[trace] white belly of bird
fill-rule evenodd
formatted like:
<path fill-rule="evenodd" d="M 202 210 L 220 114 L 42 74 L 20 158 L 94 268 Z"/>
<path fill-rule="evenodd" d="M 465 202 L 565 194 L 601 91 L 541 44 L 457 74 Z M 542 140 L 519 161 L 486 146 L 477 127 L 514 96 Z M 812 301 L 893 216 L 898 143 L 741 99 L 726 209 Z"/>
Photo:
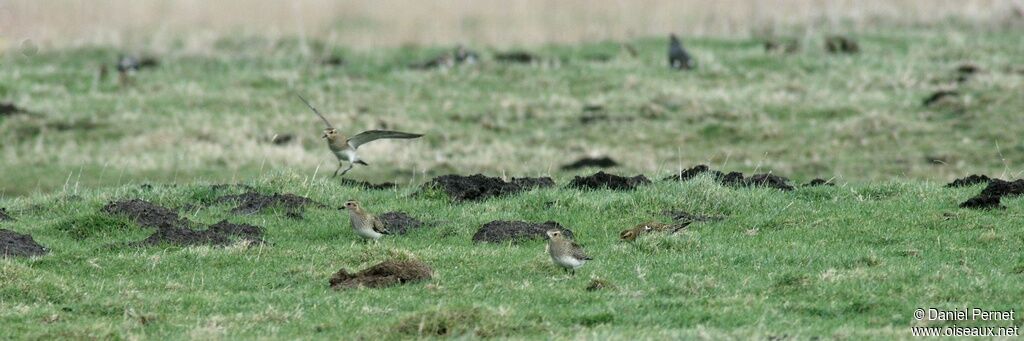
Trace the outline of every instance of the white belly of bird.
<path fill-rule="evenodd" d="M 351 222 L 353 231 L 358 235 L 363 238 L 370 239 L 377 239 L 383 235 L 373 230 L 372 226 L 366 226 L 368 225 L 361 220 L 353 217 L 349 217 Z"/>
<path fill-rule="evenodd" d="M 586 260 L 581 260 L 574 257 L 568 256 L 562 256 L 558 257 L 552 257 L 553 261 L 560 266 L 567 268 L 574 269 L 578 268 L 584 264 Z"/>
<path fill-rule="evenodd" d="M 342 150 L 335 152 L 336 157 L 343 160 L 350 162 L 355 162 L 360 160 L 358 156 L 355 151 L 350 148 Z"/>

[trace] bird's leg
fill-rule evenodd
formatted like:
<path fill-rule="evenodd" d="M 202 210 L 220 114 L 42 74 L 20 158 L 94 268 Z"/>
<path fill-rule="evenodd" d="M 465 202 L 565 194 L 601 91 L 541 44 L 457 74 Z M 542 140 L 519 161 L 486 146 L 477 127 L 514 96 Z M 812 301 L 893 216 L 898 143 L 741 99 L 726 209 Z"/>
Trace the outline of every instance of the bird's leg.
<path fill-rule="evenodd" d="M 573 268 L 570 273 L 572 275 L 570 276 L 575 276 L 575 268 Z"/>
<path fill-rule="evenodd" d="M 348 167 L 343 170 L 340 175 L 340 176 L 344 177 L 343 176 L 354 167 L 354 163 L 350 163 Z M 339 165 L 339 170 L 340 168 L 340 163 Z"/>
<path fill-rule="evenodd" d="M 332 178 L 337 176 L 339 171 L 340 171 L 343 166 L 342 162 L 339 161 L 338 166 L 336 170 L 332 176 Z"/>

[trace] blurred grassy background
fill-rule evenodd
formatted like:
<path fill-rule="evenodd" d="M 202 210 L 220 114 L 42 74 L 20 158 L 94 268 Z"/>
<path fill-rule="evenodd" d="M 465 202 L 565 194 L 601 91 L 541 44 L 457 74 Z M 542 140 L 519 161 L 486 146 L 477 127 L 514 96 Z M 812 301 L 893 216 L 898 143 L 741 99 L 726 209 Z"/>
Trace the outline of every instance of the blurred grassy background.
<path fill-rule="evenodd" d="M 503 46 L 559 42 L 566 43 L 659 36 L 673 30 L 687 36 L 747 36 L 753 33 L 784 29 L 795 29 L 811 32 L 841 28 L 845 30 L 873 29 L 881 24 L 920 25 L 955 20 L 981 27 L 999 26 L 1020 16 L 1020 0 L 974 0 L 952 1 L 914 0 L 848 0 L 834 1 L 812 0 L 729 0 L 713 1 L 691 0 L 547 0 L 485 1 L 463 0 L 419 1 L 404 0 L 368 1 L 301 0 L 297 1 L 256 0 L 223 0 L 219 1 L 175 0 L 134 1 L 126 0 L 71 1 L 53 0 L 8 0 L 0 3 L 0 35 L 9 47 L 29 38 L 42 46 L 96 44 L 200 49 L 208 47 L 219 37 L 236 34 L 255 35 L 273 38 L 288 36 L 315 37 L 328 43 L 360 48 L 391 47 L 407 44 L 431 45 L 463 43 Z M 186 43 L 181 45 L 167 44 L 183 37 Z"/>
<path fill-rule="evenodd" d="M 420 141 L 376 142 L 365 147 L 370 168 L 357 168 L 350 176 L 371 181 L 417 182 L 438 174 L 483 172 L 495 175 L 550 175 L 578 157 L 608 155 L 621 164 L 614 172 L 664 174 L 699 163 L 737 171 L 771 171 L 800 180 L 818 177 L 871 182 L 895 177 L 944 181 L 971 173 L 1019 178 L 1024 151 L 1020 137 L 1024 59 L 1024 29 L 1011 1 L 821 1 L 725 2 L 663 1 L 519 1 L 504 6 L 490 1 L 404 2 L 334 2 L 200 1 L 10 1 L 0 4 L 6 50 L 0 61 L 0 98 L 31 112 L 0 118 L 0 196 L 139 182 L 235 181 L 286 168 L 309 176 L 330 174 L 336 163 L 319 138 L 320 123 L 289 91 L 302 91 L 345 130 L 384 128 L 427 133 Z M 98 80 L 100 66 L 112 67 L 121 52 L 160 58 L 160 67 L 139 73 L 130 87 L 117 86 L 116 75 Z M 414 71 L 406 66 L 451 50 L 458 41 L 482 53 L 483 63 L 448 70 Z M 680 32 L 700 65 L 694 73 L 669 72 L 665 66 L 665 37 L 668 31 Z M 822 49 L 825 35 L 849 34 L 862 45 L 859 55 L 831 55 Z M 530 66 L 496 63 L 494 54 L 515 49 L 528 49 L 543 60 Z M 767 38 L 795 40 L 802 48 L 794 54 L 766 52 L 761 43 Z M 953 89 L 960 93 L 928 107 L 920 103 L 934 91 Z M 982 70 L 960 83 L 957 66 L 976 65 Z M 296 139 L 280 146 L 269 142 L 277 134 L 292 134 Z M 345 60 L 341 67 L 321 63 L 332 56 Z M 622 49 L 623 42 L 636 46 L 636 57 Z"/>

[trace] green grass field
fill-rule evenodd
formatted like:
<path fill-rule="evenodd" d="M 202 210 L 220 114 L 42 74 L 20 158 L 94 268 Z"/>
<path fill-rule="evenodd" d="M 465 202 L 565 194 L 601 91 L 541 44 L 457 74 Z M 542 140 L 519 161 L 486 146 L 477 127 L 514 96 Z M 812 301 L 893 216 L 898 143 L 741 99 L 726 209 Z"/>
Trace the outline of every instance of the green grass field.
<path fill-rule="evenodd" d="M 205 53 L 156 53 L 162 65 L 139 73 L 130 87 L 119 87 L 116 78 L 94 81 L 98 66 L 116 61 L 118 49 L 97 47 L 43 51 L 30 57 L 11 51 L 0 60 L 0 97 L 31 112 L 0 118 L 0 204 L 16 221 L 0 221 L 0 228 L 28 234 L 51 251 L 43 257 L 0 259 L 0 339 L 395 339 L 429 337 L 541 339 L 798 338 L 911 338 L 910 326 L 1021 326 L 1023 320 L 919 322 L 912 318 L 915 308 L 1017 310 L 1024 292 L 1024 198 L 1003 198 L 1004 210 L 972 210 L 957 207 L 983 187 L 943 188 L 946 181 L 975 172 L 1015 180 L 1023 169 L 1024 39 L 1019 28 L 981 29 L 951 25 L 932 27 L 890 27 L 856 35 L 861 53 L 837 56 L 822 51 L 822 35 L 798 36 L 803 48 L 794 54 L 765 53 L 758 39 L 686 39 L 699 67 L 692 73 L 669 72 L 664 65 L 664 37 L 633 41 L 640 54 L 631 58 L 616 42 L 530 48 L 547 61 L 529 66 L 494 63 L 491 50 L 481 48 L 483 63 L 446 70 L 412 71 L 406 65 L 448 50 L 446 46 L 357 51 L 314 43 L 305 55 L 298 40 L 226 39 Z M 204 226 L 224 219 L 265 228 L 265 245 L 124 247 L 153 233 L 124 218 L 100 212 L 109 201 L 147 199 Z M 397 190 L 365 190 L 326 178 L 336 165 L 319 136 L 321 124 L 291 93 L 302 92 L 344 130 L 386 128 L 426 133 L 421 140 L 370 143 L 362 152 L 370 165 L 348 173 L 353 179 L 399 182 Z M 470 237 L 489 220 L 558 221 L 596 258 L 570 277 L 550 263 L 541 240 L 515 244 L 474 244 Z M 558 186 L 479 202 L 453 203 L 438 192 L 419 193 L 419 185 L 437 175 L 478 173 L 496 176 L 553 176 Z M 388 259 L 419 259 L 435 269 L 432 280 L 382 289 L 332 290 L 327 281 L 338 269 L 358 270 Z M 354 197 L 373 212 L 404 211 L 431 226 L 373 244 L 360 243 L 350 230 L 347 215 L 333 208 Z M 771 172 L 802 182 L 819 177 L 836 181 L 835 187 L 800 187 L 793 191 L 723 187 L 707 176 L 684 182 L 657 180 L 702 162 L 724 171 Z M 209 184 L 243 183 L 265 193 L 294 193 L 328 205 L 307 208 L 301 220 L 280 211 L 236 216 L 230 204 L 208 204 L 219 195 L 240 193 L 238 189 L 213 190 Z M 646 174 L 655 182 L 632 191 L 565 189 L 572 176 L 596 171 L 560 171 L 559 166 L 586 155 L 609 155 L 623 165 L 607 171 L 623 175 Z M 694 224 L 681 233 L 647 235 L 632 243 L 618 242 L 618 231 L 646 221 L 670 222 L 661 212 L 670 208 L 725 219 Z M 926 107 L 921 102 L 936 90 L 956 88 L 959 94 Z M 983 70 L 958 84 L 957 66 L 975 64 Z M 336 53 L 347 60 L 343 67 L 320 65 L 317 60 Z M 268 142 L 276 134 L 296 134 L 297 140 L 281 146 Z M 596 278 L 613 286 L 599 291 L 584 290 Z"/>

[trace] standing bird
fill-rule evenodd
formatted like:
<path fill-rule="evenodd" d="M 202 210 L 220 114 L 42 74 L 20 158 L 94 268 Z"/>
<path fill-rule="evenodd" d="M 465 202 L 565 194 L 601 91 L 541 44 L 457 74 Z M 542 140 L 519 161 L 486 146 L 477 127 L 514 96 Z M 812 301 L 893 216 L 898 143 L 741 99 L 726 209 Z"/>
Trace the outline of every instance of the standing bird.
<path fill-rule="evenodd" d="M 373 240 L 375 241 L 381 237 L 390 233 L 379 219 L 373 215 L 365 211 L 357 201 L 350 200 L 345 203 L 344 209 L 349 210 L 351 226 L 354 232 L 365 240 Z"/>
<path fill-rule="evenodd" d="M 587 260 L 592 260 L 585 253 L 579 245 L 572 241 L 567 239 L 563 236 L 561 231 L 552 229 L 546 232 L 549 239 L 548 251 L 553 262 L 557 265 L 561 267 L 566 271 L 570 271 L 574 275 L 576 269 L 584 265 Z"/>
<path fill-rule="evenodd" d="M 669 64 L 671 68 L 679 70 L 689 70 L 695 67 L 694 61 L 688 53 L 683 47 L 681 42 L 675 34 L 670 34 L 670 39 L 668 53 Z"/>
<path fill-rule="evenodd" d="M 156 58 L 150 57 L 143 57 L 139 58 L 132 56 L 123 54 L 119 56 L 116 68 L 119 74 L 119 83 L 122 85 L 128 85 L 131 81 L 131 76 L 135 73 L 145 68 L 155 68 L 159 63 Z"/>
<path fill-rule="evenodd" d="M 422 134 L 415 134 L 402 132 L 381 130 L 372 130 L 359 133 L 349 138 L 342 134 L 314 107 L 302 96 L 297 94 L 297 95 L 315 114 L 321 118 L 326 125 L 322 137 L 327 140 L 328 146 L 339 162 L 338 167 L 334 173 L 334 177 L 338 176 L 340 171 L 342 177 L 357 164 L 368 166 L 368 164 L 360 159 L 356 152 L 359 146 L 380 139 L 411 139 L 423 136 Z M 343 162 L 349 162 L 349 166 L 342 171 Z"/>
<path fill-rule="evenodd" d="M 119 74 L 119 84 L 123 86 L 129 84 L 130 80 L 130 76 L 139 69 L 139 63 L 137 59 L 131 56 L 120 55 L 117 63 L 116 68 Z"/>

